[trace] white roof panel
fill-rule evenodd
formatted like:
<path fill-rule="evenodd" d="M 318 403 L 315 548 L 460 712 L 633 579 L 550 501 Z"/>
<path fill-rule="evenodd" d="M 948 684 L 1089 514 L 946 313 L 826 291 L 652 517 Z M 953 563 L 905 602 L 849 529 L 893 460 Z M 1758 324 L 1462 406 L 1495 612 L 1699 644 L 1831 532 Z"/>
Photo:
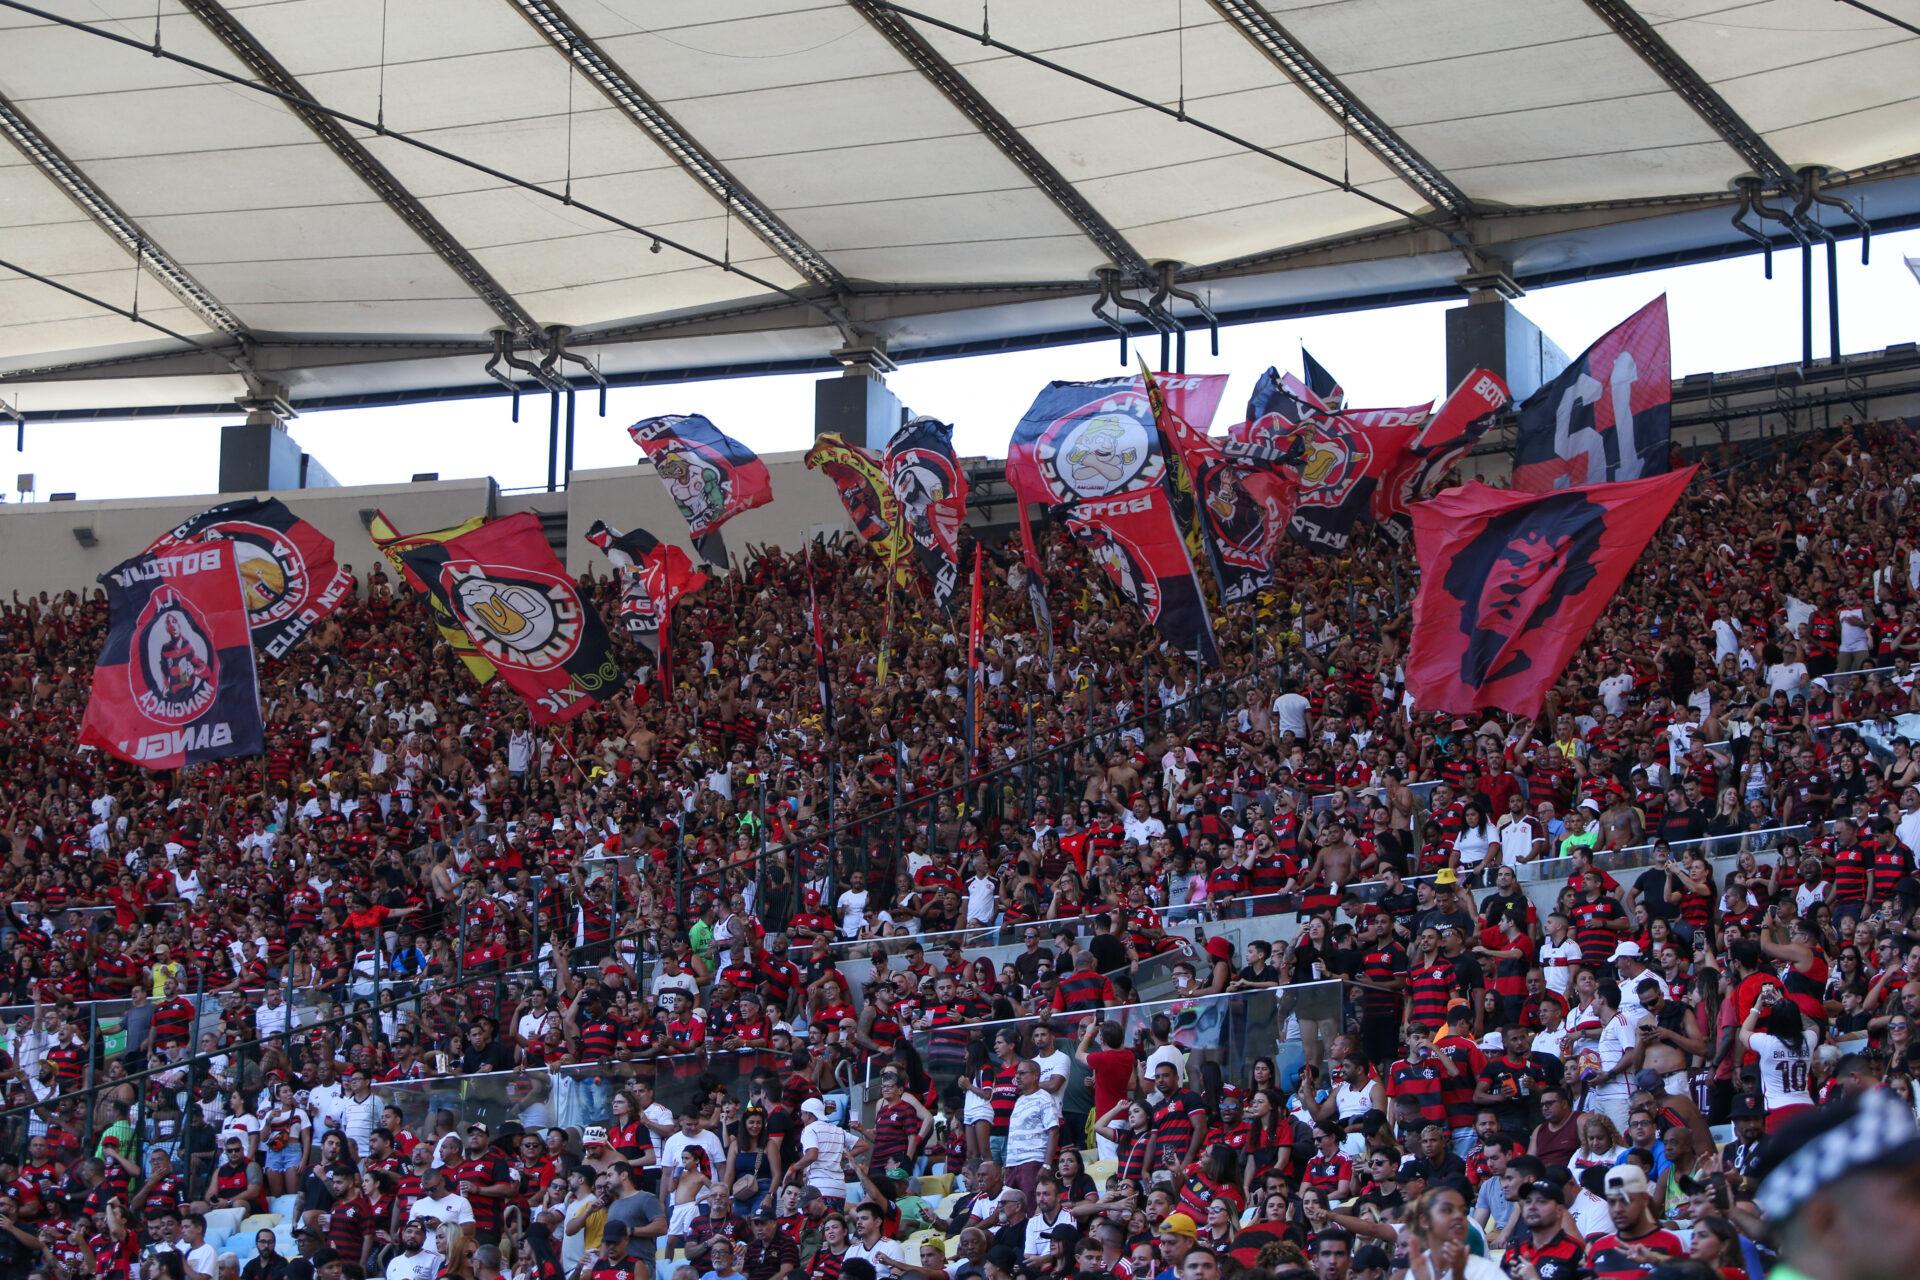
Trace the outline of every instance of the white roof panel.
<path fill-rule="evenodd" d="M 142 46 L 153 37 L 153 0 L 35 0 L 77 27 L 47 21 L 0 3 L 0 258 L 94 299 L 73 296 L 0 267 L 0 391 L 58 411 L 164 405 L 244 385 L 228 366 L 243 336 L 254 367 L 286 382 L 297 405 L 479 385 L 491 328 L 565 323 L 615 376 L 820 364 L 846 344 L 885 344 L 908 358 L 1101 329 L 1089 313 L 1097 269 L 1116 264 L 1131 298 L 1151 291 L 1145 268 L 1165 260 L 1230 314 L 1257 315 L 1443 293 L 1474 264 L 1507 263 L 1522 284 L 1738 251 L 1751 243 L 1730 225 L 1733 180 L 1761 170 L 1773 203 L 1792 208 L 1796 166 L 1827 165 L 1826 188 L 1866 202 L 1878 227 L 1920 224 L 1920 38 L 1832 0 L 1595 0 L 1071 0 L 991 6 L 987 40 L 979 0 L 407 0 L 170 0 L 161 7 L 161 58 Z M 333 117 L 349 140 L 336 149 L 294 107 L 251 86 L 244 51 L 256 46 L 294 78 L 310 116 L 383 117 L 387 133 Z M 131 233 L 161 261 L 141 282 L 141 313 L 219 351 L 184 346 L 107 310 L 132 303 Z M 1893 18 L 1920 22 L 1920 0 L 1876 0 Z"/>

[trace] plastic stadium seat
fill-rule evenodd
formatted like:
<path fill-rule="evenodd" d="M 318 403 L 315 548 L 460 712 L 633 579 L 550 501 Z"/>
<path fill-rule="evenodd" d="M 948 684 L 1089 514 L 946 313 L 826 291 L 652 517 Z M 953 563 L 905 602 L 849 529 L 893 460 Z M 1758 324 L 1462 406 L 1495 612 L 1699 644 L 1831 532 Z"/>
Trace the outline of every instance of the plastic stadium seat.
<path fill-rule="evenodd" d="M 1118 1159 L 1089 1160 L 1084 1166 L 1090 1178 L 1097 1184 L 1102 1184 L 1116 1173 L 1118 1168 Z"/>
<path fill-rule="evenodd" d="M 912 1193 L 931 1198 L 945 1195 L 952 1190 L 953 1176 L 949 1174 L 924 1175 L 914 1180 L 911 1189 Z"/>

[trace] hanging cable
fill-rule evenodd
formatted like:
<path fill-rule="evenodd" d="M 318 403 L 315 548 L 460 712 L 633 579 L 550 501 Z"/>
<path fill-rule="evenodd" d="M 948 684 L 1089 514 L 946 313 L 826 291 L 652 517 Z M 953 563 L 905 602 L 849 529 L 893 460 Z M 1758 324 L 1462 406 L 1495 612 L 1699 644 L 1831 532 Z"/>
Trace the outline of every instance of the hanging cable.
<path fill-rule="evenodd" d="M 565 154 L 565 176 L 563 192 L 563 202 L 571 207 L 572 201 L 574 123 L 574 92 L 576 68 L 570 57 L 566 65 L 567 104 Z"/>
<path fill-rule="evenodd" d="M 388 24 L 388 0 L 382 0 L 376 114 L 376 132 L 381 134 L 385 133 L 384 116 L 384 87 L 387 56 Z"/>
<path fill-rule="evenodd" d="M 1841 2 L 1902 29 L 1916 36 L 1920 36 L 1920 25 L 1916 25 L 1894 16 L 1859 0 L 1839 0 Z"/>

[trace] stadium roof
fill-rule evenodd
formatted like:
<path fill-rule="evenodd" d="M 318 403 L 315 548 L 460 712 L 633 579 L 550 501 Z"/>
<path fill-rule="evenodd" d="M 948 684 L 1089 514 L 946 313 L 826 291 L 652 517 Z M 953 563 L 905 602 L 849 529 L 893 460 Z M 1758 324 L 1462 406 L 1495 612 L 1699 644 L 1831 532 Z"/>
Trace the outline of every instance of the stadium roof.
<path fill-rule="evenodd" d="M 1733 220 L 1736 182 L 1754 177 L 1763 193 L 1747 224 L 1782 244 L 1809 166 L 1883 230 L 1920 221 L 1920 0 L 1446 0 L 720 0 L 157 0 L 0 0 L 0 353 L 0 400 L 22 400 L 29 414 L 221 407 L 277 381 L 304 408 L 483 390 L 496 327 L 532 362 L 551 325 L 616 381 L 831 366 L 834 351 L 881 345 L 899 360 L 1111 332 L 1090 310 L 1107 283 L 1134 309 L 1102 308 L 1144 333 L 1158 310 L 1197 324 L 1196 306 L 1158 288 L 1166 282 L 1236 319 L 1459 295 L 1463 277 L 1529 286 L 1752 250 Z M 1845 227 L 1845 211 L 1813 204 L 1808 215 Z"/>

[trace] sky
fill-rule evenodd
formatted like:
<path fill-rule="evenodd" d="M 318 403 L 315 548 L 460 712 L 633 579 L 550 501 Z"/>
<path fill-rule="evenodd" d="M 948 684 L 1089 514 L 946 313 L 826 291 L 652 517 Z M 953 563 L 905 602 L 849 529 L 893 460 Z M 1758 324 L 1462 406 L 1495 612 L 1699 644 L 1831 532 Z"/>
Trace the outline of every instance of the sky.
<path fill-rule="evenodd" d="M 1800 354 L 1798 253 L 1776 254 L 1773 280 L 1765 280 L 1758 255 L 1537 290 L 1518 300 L 1517 307 L 1571 356 L 1663 290 L 1669 297 L 1674 377 L 1795 362 Z M 522 397 L 522 422 L 512 423 L 506 397 L 394 408 L 341 410 L 301 415 L 289 425 L 292 436 L 343 485 L 403 482 L 418 472 L 438 472 L 444 479 L 489 474 L 506 490 L 545 485 L 547 414 L 543 398 Z M 1243 405 L 1254 380 L 1270 363 L 1298 373 L 1301 344 L 1342 381 L 1350 404 L 1375 408 L 1416 404 L 1445 395 L 1444 310 L 1466 304 L 1462 300 L 1224 328 L 1219 358 L 1209 356 L 1204 335 L 1189 339 L 1189 371 L 1231 374 L 1216 431 Z M 15 471 L 35 473 L 37 497 L 67 490 L 86 500 L 207 493 L 215 487 L 220 429 L 233 418 L 43 424 L 28 429 L 26 451 L 14 454 Z M 1013 426 L 1045 382 L 1106 377 L 1121 372 L 1117 339 L 1096 343 L 910 364 L 888 377 L 888 385 L 910 409 L 952 422 L 961 455 L 1002 457 Z M 624 429 L 634 421 L 664 413 L 699 413 L 762 454 L 804 449 L 812 439 L 813 382 L 832 373 L 705 381 L 615 390 L 605 419 L 595 416 L 593 396 L 580 398 L 576 437 L 577 468 L 630 465 L 639 455 Z M 1920 255 L 1920 230 L 1874 237 L 1871 265 L 1861 265 L 1857 241 L 1841 245 L 1842 349 L 1853 354 L 1920 339 L 1920 283 L 1902 259 Z M 1815 256 L 1815 357 L 1826 356 L 1825 273 Z M 167 432 L 168 449 L 154 448 L 154 433 Z"/>

